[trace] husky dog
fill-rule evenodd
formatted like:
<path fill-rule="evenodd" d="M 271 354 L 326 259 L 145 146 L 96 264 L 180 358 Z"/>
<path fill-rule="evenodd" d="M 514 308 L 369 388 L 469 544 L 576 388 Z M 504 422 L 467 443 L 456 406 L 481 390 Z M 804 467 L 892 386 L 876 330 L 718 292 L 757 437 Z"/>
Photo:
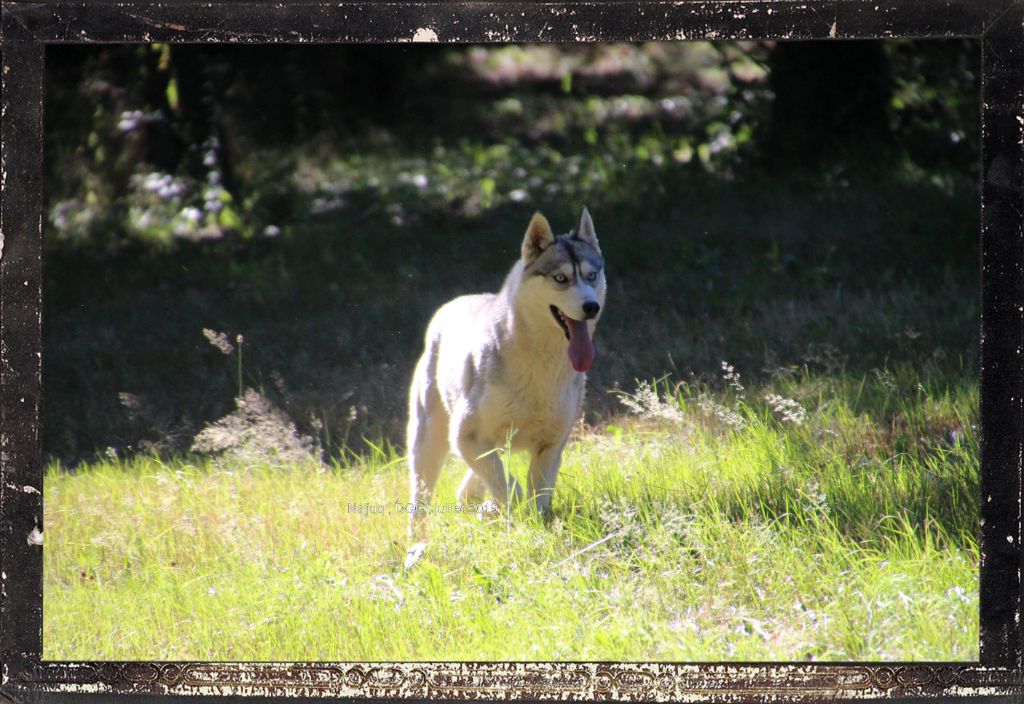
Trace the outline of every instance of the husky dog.
<path fill-rule="evenodd" d="M 461 296 L 443 305 L 432 317 L 425 336 L 425 347 L 411 381 L 407 433 L 410 472 L 411 536 L 419 525 L 449 449 L 456 450 L 470 468 L 457 494 L 460 502 L 481 502 L 488 490 L 500 507 L 524 498 L 519 483 L 506 474 L 496 449 L 511 445 L 512 450 L 528 450 L 531 455 L 526 496 L 542 514 L 547 510 L 569 432 L 581 412 L 586 374 L 596 356 L 592 338 L 607 293 L 603 261 L 590 214 L 584 207 L 574 231 L 556 237 L 545 217 L 538 212 L 532 217 L 523 240 L 520 260 L 512 267 L 499 293 Z"/>

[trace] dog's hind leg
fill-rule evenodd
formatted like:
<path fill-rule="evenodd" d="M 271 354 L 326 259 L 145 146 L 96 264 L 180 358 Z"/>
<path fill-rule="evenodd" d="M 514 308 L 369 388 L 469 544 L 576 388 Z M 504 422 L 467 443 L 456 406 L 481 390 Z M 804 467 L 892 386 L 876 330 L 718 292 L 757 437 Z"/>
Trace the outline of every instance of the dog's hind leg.
<path fill-rule="evenodd" d="M 415 538 L 418 529 L 425 521 L 431 495 L 450 447 L 448 440 L 448 417 L 435 388 L 429 387 L 419 394 L 417 383 L 421 370 L 417 369 L 411 393 L 407 436 L 411 509 L 409 527 L 410 538 Z"/>
<path fill-rule="evenodd" d="M 411 418 L 407 432 L 409 437 L 410 501 L 412 508 L 409 525 L 410 538 L 415 537 L 417 530 L 424 522 L 432 494 L 449 449 L 447 434 L 447 418 L 441 408 L 439 412 L 415 419 Z"/>

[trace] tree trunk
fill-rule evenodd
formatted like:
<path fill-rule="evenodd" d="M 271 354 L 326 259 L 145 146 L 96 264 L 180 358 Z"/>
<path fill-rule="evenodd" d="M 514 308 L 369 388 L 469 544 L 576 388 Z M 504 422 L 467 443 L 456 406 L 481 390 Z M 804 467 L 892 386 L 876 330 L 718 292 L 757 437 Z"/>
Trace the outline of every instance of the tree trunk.
<path fill-rule="evenodd" d="M 892 89 L 889 61 L 879 41 L 810 41 L 806 42 L 780 42 L 773 51 L 770 60 L 770 84 L 775 96 L 765 148 L 766 156 L 773 161 L 786 160 L 806 164 L 846 157 L 853 151 L 862 152 L 866 143 L 882 146 L 891 140 L 888 113 Z"/>

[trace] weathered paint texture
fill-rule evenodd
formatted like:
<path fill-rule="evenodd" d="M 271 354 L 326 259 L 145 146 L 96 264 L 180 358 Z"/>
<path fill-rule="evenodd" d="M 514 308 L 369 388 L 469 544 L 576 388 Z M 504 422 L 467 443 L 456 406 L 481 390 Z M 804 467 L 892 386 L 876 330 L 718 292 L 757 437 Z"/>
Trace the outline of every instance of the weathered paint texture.
<path fill-rule="evenodd" d="M 543 2 L 180 2 L 2 2 L 2 91 L 0 114 L 0 663 L 0 699 L 46 701 L 57 692 L 461 700 L 799 701 L 1004 694 L 1024 700 L 1024 676 L 1021 661 L 1021 492 L 1024 446 L 1024 0 L 763 0 Z M 827 39 L 983 36 L 983 112 L 981 401 L 982 472 L 981 663 L 911 664 L 422 663 L 41 663 L 42 471 L 38 432 L 41 396 L 42 85 L 45 44 L 92 42 L 322 43 L 327 42 L 463 42 L 740 39 Z"/>

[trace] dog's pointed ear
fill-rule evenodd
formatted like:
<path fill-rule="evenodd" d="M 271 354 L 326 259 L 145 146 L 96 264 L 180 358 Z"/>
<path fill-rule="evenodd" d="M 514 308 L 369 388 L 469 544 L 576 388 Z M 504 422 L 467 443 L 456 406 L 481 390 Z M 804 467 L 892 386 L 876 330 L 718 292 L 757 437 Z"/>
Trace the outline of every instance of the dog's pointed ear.
<path fill-rule="evenodd" d="M 588 210 L 584 205 L 574 232 L 574 238 L 587 243 L 600 253 L 600 251 L 594 226 Z"/>
<path fill-rule="evenodd" d="M 533 216 L 527 229 L 522 246 L 522 256 L 525 261 L 530 261 L 538 256 L 549 246 L 554 242 L 554 235 L 548 221 L 540 212 L 536 212 Z"/>

